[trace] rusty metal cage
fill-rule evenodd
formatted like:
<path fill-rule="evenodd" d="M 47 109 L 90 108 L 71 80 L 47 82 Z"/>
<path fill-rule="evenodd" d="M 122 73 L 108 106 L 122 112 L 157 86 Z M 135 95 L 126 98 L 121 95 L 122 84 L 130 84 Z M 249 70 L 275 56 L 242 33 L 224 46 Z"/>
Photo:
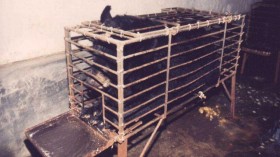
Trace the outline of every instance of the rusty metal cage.
<path fill-rule="evenodd" d="M 231 110 L 234 115 L 235 93 L 235 81 L 244 24 L 244 15 L 222 15 L 217 13 L 181 8 L 166 8 L 160 13 L 141 15 L 137 18 L 147 18 L 157 23 L 148 27 L 125 30 L 105 26 L 98 21 L 87 21 L 77 26 L 65 28 L 65 50 L 67 58 L 67 69 L 69 85 L 69 95 L 71 108 L 80 112 L 83 107 L 93 103 L 98 103 L 102 109 L 102 119 L 111 131 L 115 132 L 114 140 L 123 144 L 118 150 L 125 154 L 127 139 L 153 124 L 157 124 L 141 155 L 144 155 L 155 133 L 164 119 L 170 114 L 179 110 L 189 102 L 199 97 L 203 97 L 203 93 L 222 84 L 231 100 Z M 232 77 L 231 91 L 229 91 L 224 82 Z M 115 50 L 110 52 L 106 48 L 101 49 L 100 45 Z M 129 76 L 137 76 L 132 78 Z"/>

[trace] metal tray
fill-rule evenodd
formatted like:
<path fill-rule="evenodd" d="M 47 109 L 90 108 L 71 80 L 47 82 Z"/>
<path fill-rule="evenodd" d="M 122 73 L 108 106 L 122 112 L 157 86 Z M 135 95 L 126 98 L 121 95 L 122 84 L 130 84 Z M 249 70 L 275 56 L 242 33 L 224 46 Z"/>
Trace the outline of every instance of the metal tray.
<path fill-rule="evenodd" d="M 86 124 L 81 120 L 79 118 L 73 111 L 69 111 L 42 123 L 26 130 L 26 136 L 30 141 L 38 150 L 43 156 L 50 157 L 60 157 L 65 156 L 69 157 L 88 156 L 94 156 L 113 145 L 114 141 L 113 133 L 111 133 L 107 130 L 104 130 L 104 132 L 97 131 Z"/>

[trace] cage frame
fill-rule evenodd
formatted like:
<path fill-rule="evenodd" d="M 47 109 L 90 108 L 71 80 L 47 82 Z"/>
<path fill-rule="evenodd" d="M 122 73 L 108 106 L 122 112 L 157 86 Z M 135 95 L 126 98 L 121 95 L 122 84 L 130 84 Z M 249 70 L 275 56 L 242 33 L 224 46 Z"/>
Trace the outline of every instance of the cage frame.
<path fill-rule="evenodd" d="M 117 75 L 117 85 L 111 85 L 117 88 L 118 93 L 117 100 L 101 90 L 98 90 L 102 95 L 103 120 L 118 129 L 117 135 L 113 138 L 118 142 L 118 156 L 127 156 L 127 139 L 136 134 L 144 129 L 153 125 L 156 125 L 140 156 L 144 156 L 152 142 L 156 133 L 164 120 L 168 115 L 176 113 L 186 105 L 189 102 L 198 97 L 198 95 L 187 101 L 177 105 L 176 107 L 169 111 L 167 110 L 168 100 L 168 93 L 170 64 L 172 41 L 173 36 L 180 32 L 188 31 L 219 24 L 224 24 L 223 32 L 223 38 L 221 39 L 222 45 L 222 52 L 220 60 L 220 66 L 222 78 L 220 78 L 215 86 L 212 86 L 205 90 L 205 92 L 215 87 L 222 85 L 227 95 L 231 102 L 230 109 L 232 116 L 235 117 L 235 95 L 236 73 L 238 65 L 239 54 L 241 49 L 243 30 L 245 23 L 245 15 L 237 14 L 239 15 L 226 15 L 212 12 L 195 10 L 196 9 L 173 8 L 162 9 L 162 12 L 157 14 L 151 14 L 141 15 L 138 17 L 146 17 L 150 18 L 154 16 L 166 15 L 184 13 L 197 13 L 205 15 L 209 15 L 214 18 L 210 20 L 200 21 L 186 25 L 181 25 L 175 22 L 170 22 L 162 20 L 154 20 L 162 23 L 164 25 L 168 25 L 169 27 L 151 32 L 143 33 L 122 30 L 115 28 L 105 26 L 99 23 L 99 21 L 86 21 L 79 25 L 72 27 L 65 27 L 65 47 L 69 93 L 70 109 L 76 109 L 75 100 L 75 95 L 73 71 L 73 52 L 72 45 L 91 51 L 109 58 L 115 60 L 117 64 L 117 69 L 115 74 Z M 124 116 L 124 102 L 126 98 L 124 98 L 124 87 L 126 86 L 124 83 L 124 59 L 147 53 L 148 52 L 137 52 L 139 53 L 128 56 L 124 56 L 124 46 L 128 44 L 134 43 L 153 38 L 160 37 L 165 35 L 168 39 L 168 45 L 167 47 L 168 51 L 167 58 L 166 79 L 165 83 L 166 87 L 165 92 L 164 114 L 158 116 L 147 124 L 143 124 L 139 121 L 129 128 L 125 128 Z M 234 36 L 239 38 L 236 42 L 237 46 L 236 50 L 237 54 L 233 59 L 234 64 L 229 68 L 222 69 L 223 63 L 228 64 L 223 62 L 225 43 L 227 38 L 228 24 L 233 21 L 241 21 L 240 25 L 235 26 L 241 31 Z M 80 35 L 110 43 L 116 45 L 117 52 L 115 56 L 110 55 L 103 52 L 98 52 L 91 48 L 75 42 L 71 39 L 71 33 L 76 33 Z M 104 98 L 106 96 L 114 100 L 118 103 L 118 112 L 116 113 L 105 105 Z M 110 112 L 118 115 L 118 126 L 115 125 L 105 118 L 105 109 Z M 107 32 L 105 33 L 110 35 L 102 35 L 92 32 L 81 30 L 85 28 L 89 28 L 96 32 L 101 31 Z M 109 36 L 115 35 L 126 38 L 128 40 L 117 40 Z M 231 79 L 231 87 L 230 89 L 226 86 L 225 81 Z M 77 81 L 83 86 L 87 85 L 82 81 Z M 109 71 L 111 71 L 109 68 L 101 67 Z M 89 62 L 84 59 L 81 60 Z"/>

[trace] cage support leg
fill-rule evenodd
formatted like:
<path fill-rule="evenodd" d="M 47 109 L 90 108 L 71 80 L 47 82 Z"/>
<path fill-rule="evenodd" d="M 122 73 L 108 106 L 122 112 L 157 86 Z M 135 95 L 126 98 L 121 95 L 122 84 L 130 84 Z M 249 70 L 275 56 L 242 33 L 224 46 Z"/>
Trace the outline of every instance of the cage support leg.
<path fill-rule="evenodd" d="M 234 74 L 231 79 L 231 100 L 230 98 L 231 102 L 231 107 L 230 111 L 231 111 L 232 118 L 235 118 L 235 111 L 236 97 L 236 92 L 235 94 L 236 90 L 235 92 L 236 88 L 236 74 Z"/>
<path fill-rule="evenodd" d="M 222 84 L 227 96 L 230 101 L 231 99 L 231 95 L 229 91 L 224 82 L 223 80 Z"/>
<path fill-rule="evenodd" d="M 126 138 L 122 143 L 118 143 L 118 157 L 127 157 L 127 144 L 128 140 Z"/>
<path fill-rule="evenodd" d="M 244 71 L 247 59 L 248 59 L 248 54 L 244 52 L 244 56 L 243 56 L 241 70 L 241 74 L 244 74 Z"/>
<path fill-rule="evenodd" d="M 74 64 L 72 63 L 71 48 L 71 44 L 67 41 L 66 40 L 67 39 L 71 40 L 71 35 L 69 30 L 65 29 L 64 31 L 65 33 L 65 51 L 66 57 L 67 73 L 68 82 L 69 94 L 70 106 L 68 107 L 73 108 L 75 107 L 75 104 L 74 104 L 72 99 L 74 98 L 74 92 L 72 88 L 74 85 L 73 79 L 71 78 L 73 75 L 73 69 L 70 65 Z"/>
<path fill-rule="evenodd" d="M 147 151 L 155 136 L 159 128 L 163 121 L 163 118 L 161 119 L 160 120 L 156 126 L 152 134 L 148 140 L 143 150 L 140 155 L 140 157 L 144 157 L 146 152 L 147 152 Z"/>
<path fill-rule="evenodd" d="M 235 111 L 236 95 L 235 96 L 236 92 L 235 94 L 236 86 L 236 74 L 234 74 L 231 78 L 231 88 L 229 93 L 229 90 L 225 83 L 223 81 L 222 84 L 224 89 L 226 93 L 226 95 L 230 101 L 230 110 L 232 118 L 235 118 Z"/>
<path fill-rule="evenodd" d="M 275 73 L 274 83 L 278 83 L 279 78 L 280 66 L 280 52 L 279 50 L 278 55 L 276 66 L 276 70 Z"/>

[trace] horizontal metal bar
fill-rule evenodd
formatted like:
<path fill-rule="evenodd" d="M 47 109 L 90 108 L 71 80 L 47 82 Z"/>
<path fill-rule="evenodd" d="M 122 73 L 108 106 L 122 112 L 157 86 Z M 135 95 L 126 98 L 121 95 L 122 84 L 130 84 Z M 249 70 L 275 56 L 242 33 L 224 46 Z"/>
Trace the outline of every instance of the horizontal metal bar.
<path fill-rule="evenodd" d="M 82 69 L 81 69 L 74 65 L 69 64 L 68 66 L 72 67 L 90 76 L 93 78 L 98 81 L 98 77 L 97 79 L 96 76 L 91 73 L 88 72 Z M 113 87 L 117 88 L 117 86 L 110 82 L 108 82 L 109 85 Z"/>
<path fill-rule="evenodd" d="M 111 32 L 115 34 L 113 35 L 121 35 L 119 36 L 124 35 L 122 36 L 136 37 L 137 35 L 138 34 L 128 31 L 122 30 L 117 28 L 109 27 L 102 25 L 100 24 L 102 23 L 98 23 L 94 21 L 86 21 L 81 23 L 87 28 L 92 28 L 87 26 L 92 26 L 97 27 L 95 28 L 101 31 L 105 31 L 104 30 L 111 33 Z"/>
<path fill-rule="evenodd" d="M 144 123 L 141 121 L 138 122 L 132 126 L 128 128 L 125 130 L 125 134 L 131 133 L 132 131 Z"/>
<path fill-rule="evenodd" d="M 231 47 L 242 42 L 241 40 L 241 42 L 237 41 L 233 43 L 228 45 L 224 46 L 224 49 Z"/>
<path fill-rule="evenodd" d="M 215 70 L 219 69 L 219 66 L 217 66 L 217 67 L 207 72 L 193 80 L 189 82 L 188 83 L 181 86 L 168 91 L 168 93 L 170 93 L 178 90 L 184 88 L 197 81 L 207 75 Z"/>
<path fill-rule="evenodd" d="M 126 114 L 130 112 L 132 112 L 136 110 L 149 103 L 165 95 L 165 93 L 161 93 L 163 94 L 160 94 L 156 96 L 155 96 L 147 101 L 142 103 L 143 104 L 140 104 L 124 112 L 124 114 Z"/>
<path fill-rule="evenodd" d="M 158 24 L 160 25 L 156 25 L 148 27 L 135 29 L 128 30 L 128 31 L 133 32 L 138 32 L 147 30 L 151 29 L 160 28 L 161 27 L 165 28 L 165 25 L 163 24 Z"/>
<path fill-rule="evenodd" d="M 196 50 L 198 50 L 206 47 L 211 45 L 224 41 L 221 39 L 217 40 L 214 40 L 216 41 L 212 42 L 202 45 L 195 47 L 186 51 L 184 51 L 171 55 L 171 58 L 179 56 L 193 51 Z"/>
<path fill-rule="evenodd" d="M 135 81 L 125 85 L 124 84 L 125 88 L 133 85 L 144 81 L 153 77 L 161 74 L 166 72 L 167 70 L 166 69 L 161 71 L 160 71 L 148 76 L 141 79 Z"/>
<path fill-rule="evenodd" d="M 169 29 L 161 29 L 163 30 L 159 30 L 145 33 L 140 33 L 137 35 L 139 36 L 128 40 L 122 41 L 122 44 L 126 45 L 129 44 L 137 42 L 140 42 L 144 40 L 155 38 L 163 36 L 167 36 L 168 32 L 169 34 Z"/>
<path fill-rule="evenodd" d="M 109 107 L 105 105 L 104 104 L 104 108 L 117 116 L 119 116 L 119 113 L 115 111 Z"/>
<path fill-rule="evenodd" d="M 86 104 L 90 104 L 94 102 L 92 101 L 95 101 L 95 99 L 91 99 L 91 100 L 84 101 L 85 106 Z"/>
<path fill-rule="evenodd" d="M 187 31 L 185 30 L 189 31 L 194 29 L 198 29 L 203 27 L 207 27 L 215 24 L 226 23 L 231 23 L 229 22 L 234 21 L 241 20 L 239 19 L 246 17 L 243 15 L 237 15 L 231 16 L 231 15 L 229 16 L 224 16 L 221 18 L 210 20 L 204 21 L 197 23 L 186 25 L 180 27 L 180 31 Z"/>
<path fill-rule="evenodd" d="M 174 57 L 185 54 L 186 53 L 188 53 L 192 51 L 204 48 L 213 44 L 218 43 L 223 41 L 223 39 L 218 39 L 220 40 L 215 40 L 214 42 L 208 43 L 207 44 L 196 47 L 189 50 L 180 52 L 172 55 L 171 57 Z M 231 35 L 230 37 L 225 38 L 226 40 L 231 39 Z"/>
<path fill-rule="evenodd" d="M 136 70 L 138 70 L 151 65 L 165 60 L 169 57 L 165 57 L 160 59 L 144 64 L 140 66 L 138 66 L 134 68 L 124 71 L 124 75 L 125 74 L 132 72 Z"/>
<path fill-rule="evenodd" d="M 162 104 L 157 107 L 151 110 L 150 110 L 147 112 L 137 117 L 136 117 L 133 119 L 125 123 L 124 126 L 130 125 L 132 122 L 136 122 L 141 118 L 148 115 L 149 114 L 159 109 L 164 107 L 164 104 Z"/>
<path fill-rule="evenodd" d="M 93 87 L 87 83 L 84 82 L 77 78 L 73 76 L 69 76 L 72 78 L 80 82 L 81 83 L 82 83 L 86 86 L 101 93 L 110 98 L 116 102 L 118 102 L 118 99 L 117 99 L 103 91 L 98 89 L 94 87 Z"/>
<path fill-rule="evenodd" d="M 83 40 L 87 40 L 88 39 L 89 41 L 88 37 L 81 35 L 79 36 L 75 36 L 68 38 L 71 40 L 75 42 L 82 41 Z"/>
<path fill-rule="evenodd" d="M 126 135 L 125 136 L 126 139 L 129 138 L 134 135 L 146 128 L 153 124 L 163 118 L 161 117 L 156 117 L 156 118 L 147 123 L 144 123 L 146 124 L 138 128 L 132 132 Z"/>
<path fill-rule="evenodd" d="M 151 90 L 156 88 L 166 83 L 166 81 L 165 81 L 163 82 L 162 82 L 153 86 L 151 86 L 151 87 L 141 91 L 141 92 L 136 93 L 124 99 L 124 101 L 127 101 L 131 99 L 144 93 Z"/>
<path fill-rule="evenodd" d="M 241 50 L 247 53 L 251 53 L 263 56 L 270 56 L 271 54 L 271 52 L 267 51 L 262 51 L 258 50 L 245 47 L 240 48 L 243 49 Z"/>
<path fill-rule="evenodd" d="M 238 56 L 234 57 L 233 59 L 226 61 L 224 61 L 223 66 L 227 64 L 232 64 L 230 63 L 236 64 L 232 62 L 236 60 L 240 57 Z"/>
<path fill-rule="evenodd" d="M 161 50 L 168 47 L 168 45 L 164 44 L 166 45 L 158 47 L 151 49 L 147 50 L 135 53 L 125 56 L 124 55 L 124 59 L 127 59 L 141 55 L 154 52 L 160 50 Z"/>
<path fill-rule="evenodd" d="M 211 33 L 207 33 L 207 34 L 196 37 L 186 40 L 177 42 L 174 42 L 170 45 L 173 46 L 174 46 L 187 43 L 193 41 L 194 41 L 208 37 L 211 37 L 218 34 L 223 33 L 223 30 L 219 30 L 219 31 Z"/>
<path fill-rule="evenodd" d="M 70 27 L 65 27 L 65 29 L 85 36 L 91 37 L 95 39 L 99 39 L 105 41 L 109 42 L 107 43 L 112 43 L 116 45 L 119 43 L 123 42 L 122 41 L 109 37 L 103 34 L 95 34 L 91 32 L 84 30 L 79 30 L 82 28 L 81 25 L 80 26 Z"/>
<path fill-rule="evenodd" d="M 192 93 L 196 90 L 200 88 L 206 84 L 203 84 L 201 85 L 196 88 L 195 88 L 192 90 L 180 96 L 168 101 L 168 105 L 169 104 L 175 101 L 188 95 Z"/>
<path fill-rule="evenodd" d="M 93 100 L 88 100 L 86 101 L 82 100 L 83 102 L 80 101 L 76 99 L 76 96 L 69 96 L 69 100 L 70 99 L 81 105 L 83 104 L 86 105 L 91 103 L 95 100 L 91 99 Z"/>
<path fill-rule="evenodd" d="M 105 117 L 105 121 L 109 123 L 117 129 L 119 129 L 119 128 L 116 124 L 112 122 L 108 119 Z"/>
<path fill-rule="evenodd" d="M 167 115 L 169 115 L 175 112 L 176 112 L 182 108 L 183 108 L 183 106 L 197 98 L 198 98 L 198 95 L 194 95 L 193 97 L 179 104 L 176 104 L 176 107 L 173 108 L 167 112 Z M 209 87 L 205 90 L 203 91 L 204 93 L 215 87 L 216 86 L 211 86 Z"/>
<path fill-rule="evenodd" d="M 95 100 L 94 99 L 92 100 L 88 100 L 86 101 L 82 100 L 83 102 L 80 101 L 76 99 L 76 96 L 72 97 L 69 97 L 69 98 L 79 104 L 83 104 L 86 105 L 91 103 Z"/>
<path fill-rule="evenodd" d="M 190 64 L 204 58 L 214 54 L 223 49 L 221 48 L 218 49 L 213 51 L 209 53 L 207 53 L 207 54 L 197 58 L 190 61 L 186 62 L 185 63 L 170 67 L 170 70 L 183 66 L 188 65 L 186 64 Z"/>
<path fill-rule="evenodd" d="M 80 105 L 81 104 L 83 103 L 79 101 L 74 97 L 68 97 L 76 103 Z"/>
<path fill-rule="evenodd" d="M 241 50 L 239 49 L 240 50 L 236 49 L 230 52 L 226 53 L 225 52 L 223 58 L 226 57 L 231 56 L 233 54 L 238 52 L 239 51 Z M 235 54 L 234 58 L 236 56 Z"/>
<path fill-rule="evenodd" d="M 229 68 L 224 69 L 226 68 L 224 68 L 222 73 L 221 71 L 221 75 L 222 75 L 227 72 L 233 72 L 232 69 L 233 69 L 237 66 L 234 64 L 232 64 L 234 65 Z"/>
<path fill-rule="evenodd" d="M 229 36 L 228 35 L 226 39 L 225 37 L 225 40 L 229 40 L 235 37 L 240 37 L 238 36 L 243 35 L 243 33 L 239 33 L 234 35 Z M 236 39 L 236 41 L 237 41 L 237 40 Z"/>
<path fill-rule="evenodd" d="M 236 74 L 236 72 L 231 73 L 230 75 L 228 75 L 220 80 L 220 82 L 226 81 L 228 79 L 232 77 L 234 77 L 232 76 Z"/>
<path fill-rule="evenodd" d="M 116 75 L 117 73 L 117 72 L 109 68 L 94 62 L 92 60 L 86 59 L 83 57 L 81 57 L 77 55 L 74 53 L 69 53 L 72 55 L 82 60 L 91 65 L 94 65 L 98 67 L 107 71 L 111 72 L 111 73 Z"/>
<path fill-rule="evenodd" d="M 198 68 L 188 73 L 186 73 L 182 75 L 180 75 L 169 80 L 172 81 L 179 79 L 183 77 L 185 77 L 202 69 L 217 61 L 221 59 L 220 58 L 216 58 L 216 59 Z"/>
<path fill-rule="evenodd" d="M 66 39 L 65 37 L 65 41 L 70 43 L 79 47 L 81 47 L 89 51 L 93 52 L 97 54 L 102 55 L 114 60 L 118 60 L 116 59 L 118 58 L 112 55 L 110 55 L 107 53 L 97 50 L 87 46 L 80 44 L 76 42 L 74 42 L 69 39 Z"/>
<path fill-rule="evenodd" d="M 241 28 L 245 26 L 243 25 L 237 25 L 237 26 L 229 28 L 231 26 L 228 26 L 227 31 L 231 31 L 237 29 L 241 29 Z"/>
<path fill-rule="evenodd" d="M 75 88 L 75 87 L 70 85 L 70 88 L 77 92 L 81 95 L 84 94 L 79 90 Z"/>

